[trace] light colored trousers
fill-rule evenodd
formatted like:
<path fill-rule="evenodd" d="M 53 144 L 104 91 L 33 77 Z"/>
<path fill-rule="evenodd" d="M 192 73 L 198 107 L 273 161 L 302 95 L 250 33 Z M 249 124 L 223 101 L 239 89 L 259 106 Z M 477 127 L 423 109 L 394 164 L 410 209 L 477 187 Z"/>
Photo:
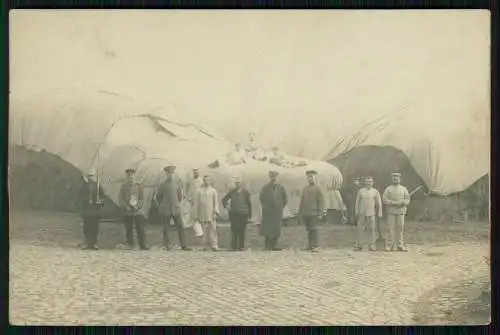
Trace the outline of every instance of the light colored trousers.
<path fill-rule="evenodd" d="M 365 244 L 374 245 L 376 241 L 377 237 L 376 226 L 376 216 L 362 216 L 358 218 L 357 225 L 357 244 L 360 245 Z"/>
<path fill-rule="evenodd" d="M 218 238 L 216 226 L 216 220 L 214 220 L 210 222 L 201 222 L 202 228 L 203 226 L 204 238 L 204 242 L 205 246 L 212 248 L 218 248 Z"/>
<path fill-rule="evenodd" d="M 404 221 L 405 215 L 401 214 L 388 214 L 387 217 L 391 238 L 389 245 L 396 247 L 400 247 L 404 246 L 403 234 L 404 228 Z"/>

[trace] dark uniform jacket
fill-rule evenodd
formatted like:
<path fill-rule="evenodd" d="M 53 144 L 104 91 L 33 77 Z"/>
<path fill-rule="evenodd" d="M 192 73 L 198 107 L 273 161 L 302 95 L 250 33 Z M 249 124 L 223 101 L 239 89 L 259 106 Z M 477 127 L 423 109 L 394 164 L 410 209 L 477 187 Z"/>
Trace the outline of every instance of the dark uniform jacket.
<path fill-rule="evenodd" d="M 86 181 L 82 186 L 80 190 L 77 202 L 82 216 L 97 216 L 101 214 L 102 204 L 98 204 L 97 200 L 97 182 L 93 181 Z M 104 198 L 105 194 L 103 189 L 99 184 L 99 199 L 101 203 Z"/>
<path fill-rule="evenodd" d="M 122 185 L 120 189 L 118 198 L 120 207 L 124 215 L 138 215 L 140 210 L 143 205 L 143 189 L 140 183 L 129 183 L 127 182 Z M 136 204 L 134 205 L 131 204 L 131 200 L 135 197 Z"/>

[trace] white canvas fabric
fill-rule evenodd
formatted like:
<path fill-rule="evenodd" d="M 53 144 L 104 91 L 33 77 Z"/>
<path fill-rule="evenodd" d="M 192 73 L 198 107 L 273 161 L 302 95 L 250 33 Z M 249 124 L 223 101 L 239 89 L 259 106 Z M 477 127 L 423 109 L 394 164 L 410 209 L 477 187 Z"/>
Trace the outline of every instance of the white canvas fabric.
<path fill-rule="evenodd" d="M 78 89 L 61 89 L 37 96 L 30 100 L 12 106 L 10 114 L 10 136 L 11 144 L 17 144 L 36 151 L 44 150 L 58 156 L 74 166 L 84 174 L 90 171 L 97 171 L 100 182 L 111 199 L 116 203 L 120 185 L 124 180 L 124 171 L 128 168 L 137 169 L 136 178 L 144 185 L 145 205 L 141 213 L 147 216 L 149 210 L 154 189 L 164 176 L 162 169 L 169 164 L 177 165 L 176 174 L 185 183 L 195 167 L 200 169 L 201 174 L 210 173 L 213 177 L 214 186 L 222 196 L 233 186 L 233 176 L 240 176 L 251 193 L 254 206 L 254 221 L 260 221 L 260 210 L 258 195 L 261 187 L 269 181 L 268 172 L 272 169 L 281 173 L 283 183 L 289 192 L 290 202 L 288 213 L 297 211 L 300 189 L 306 184 L 305 171 L 309 169 L 316 169 L 319 173 L 320 185 L 326 187 L 327 182 L 332 178 L 342 183 L 342 176 L 338 169 L 332 165 L 325 162 L 306 160 L 307 166 L 292 168 L 280 168 L 269 163 L 249 160 L 246 164 L 231 166 L 224 163 L 224 158 L 232 148 L 232 144 L 215 134 L 189 121 L 187 116 L 173 109 L 150 109 L 142 107 L 133 100 L 109 92 Z M 218 159 L 221 163 L 220 167 L 213 169 L 209 168 L 208 164 Z"/>
<path fill-rule="evenodd" d="M 324 159 L 329 160 L 360 146 L 391 146 L 399 149 L 407 155 L 411 164 L 423 180 L 430 192 L 439 195 L 447 195 L 463 191 L 490 171 L 490 118 L 488 106 L 479 106 L 475 109 L 466 107 L 445 111 L 435 108 L 415 105 L 392 114 L 377 119 L 338 141 L 331 151 Z"/>

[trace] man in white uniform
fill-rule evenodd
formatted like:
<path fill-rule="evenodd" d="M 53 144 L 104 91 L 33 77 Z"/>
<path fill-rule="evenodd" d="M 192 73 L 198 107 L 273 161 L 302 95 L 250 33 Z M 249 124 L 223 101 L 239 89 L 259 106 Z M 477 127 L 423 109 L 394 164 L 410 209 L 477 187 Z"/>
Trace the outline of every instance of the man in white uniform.
<path fill-rule="evenodd" d="M 218 239 L 216 225 L 216 216 L 219 215 L 219 201 L 217 191 L 212 187 L 210 176 L 206 175 L 203 178 L 203 186 L 197 190 L 195 198 L 194 209 L 195 221 L 199 222 L 203 227 L 205 239 L 205 245 L 213 251 L 218 251 Z"/>
<path fill-rule="evenodd" d="M 202 188 L 203 181 L 200 175 L 200 172 L 198 168 L 194 168 L 192 177 L 186 184 L 186 191 L 185 189 L 186 199 L 189 204 L 189 216 L 185 226 L 191 226 L 194 224 L 195 220 L 194 221 L 195 216 L 194 207 L 195 199 L 198 189 Z"/>
<path fill-rule="evenodd" d="M 393 184 L 388 186 L 383 193 L 383 201 L 387 208 L 387 218 L 391 235 L 391 251 L 408 251 L 404 245 L 403 235 L 404 227 L 404 220 L 407 207 L 410 202 L 410 196 L 406 187 L 400 184 L 401 180 L 401 173 L 395 171 L 392 175 Z"/>
<path fill-rule="evenodd" d="M 246 163 L 246 160 L 247 154 L 245 150 L 241 148 L 241 144 L 240 143 L 236 143 L 233 150 L 228 154 L 227 161 L 229 165 L 237 165 Z"/>
<path fill-rule="evenodd" d="M 357 242 L 354 249 L 356 251 L 361 251 L 363 248 L 362 244 L 369 240 L 369 251 L 375 251 L 375 244 L 377 236 L 376 229 L 376 214 L 380 219 L 382 216 L 382 203 L 380 193 L 373 186 L 373 178 L 368 176 L 365 180 L 365 187 L 360 189 L 357 196 L 355 206 L 355 211 L 357 219 L 357 227 L 358 233 Z M 371 235 L 368 238 L 366 231 Z"/>
<path fill-rule="evenodd" d="M 250 131 L 249 135 L 249 139 L 246 145 L 245 149 L 248 155 L 253 159 L 261 160 L 264 159 L 263 151 L 262 150 L 257 142 L 255 138 L 255 133 Z"/>
<path fill-rule="evenodd" d="M 277 147 L 273 147 L 269 156 L 268 161 L 270 163 L 278 166 L 285 167 L 291 167 L 291 163 L 292 163 L 288 156 Z"/>

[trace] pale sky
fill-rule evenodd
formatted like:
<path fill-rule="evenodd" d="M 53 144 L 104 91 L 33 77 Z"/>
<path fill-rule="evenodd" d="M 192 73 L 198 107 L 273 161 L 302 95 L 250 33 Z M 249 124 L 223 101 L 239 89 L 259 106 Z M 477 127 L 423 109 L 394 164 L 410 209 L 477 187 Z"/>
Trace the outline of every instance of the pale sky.
<path fill-rule="evenodd" d="M 442 113 L 439 119 L 476 108 L 489 113 L 489 64 L 490 24 L 488 11 L 216 11 L 18 11 L 10 11 L 10 85 L 13 98 L 22 100 L 32 95 L 55 88 L 86 85 L 120 93 L 149 104 L 160 105 L 173 102 L 194 118 L 227 135 L 231 141 L 245 139 L 248 131 L 256 131 L 266 145 L 281 144 L 293 152 L 299 144 L 291 144 L 290 135 L 305 143 L 312 157 L 326 153 L 329 141 L 346 129 L 408 105 L 422 105 L 424 114 L 430 111 Z"/>

